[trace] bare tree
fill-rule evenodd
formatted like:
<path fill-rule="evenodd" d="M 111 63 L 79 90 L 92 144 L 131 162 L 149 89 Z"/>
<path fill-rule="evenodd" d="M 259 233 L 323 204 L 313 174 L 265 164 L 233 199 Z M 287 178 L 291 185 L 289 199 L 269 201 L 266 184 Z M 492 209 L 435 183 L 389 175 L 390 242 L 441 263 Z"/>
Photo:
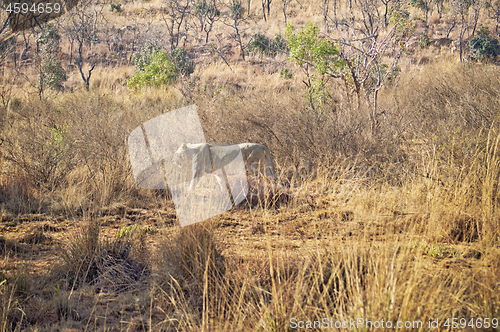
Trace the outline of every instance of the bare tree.
<path fill-rule="evenodd" d="M 241 56 L 244 61 L 245 59 L 245 46 L 243 45 L 242 34 L 242 24 L 249 18 L 244 16 L 244 9 L 242 5 L 240 0 L 231 0 L 228 4 L 228 11 L 226 19 L 222 22 L 227 26 L 232 28 L 234 32 L 231 37 L 237 42 L 241 52 Z"/>
<path fill-rule="evenodd" d="M 25 29 L 20 32 L 20 33 L 22 37 L 23 44 L 23 48 L 19 55 L 19 63 L 22 63 L 23 60 L 25 55 L 29 52 L 30 45 L 30 41 L 34 38 L 34 29 Z M 17 67 L 17 63 L 16 61 L 16 65 Z"/>
<path fill-rule="evenodd" d="M 456 26 L 457 22 L 457 16 L 458 16 L 455 12 L 453 15 L 453 20 L 450 24 L 448 29 L 447 27 L 447 31 L 446 38 L 449 38 L 449 36 L 453 30 Z"/>
<path fill-rule="evenodd" d="M 471 6 L 472 10 L 472 19 L 471 17 L 472 23 L 472 31 L 471 35 L 474 36 L 479 18 L 481 9 L 482 9 L 487 1 L 488 0 L 476 0 L 472 2 Z"/>
<path fill-rule="evenodd" d="M 325 25 L 326 28 L 328 24 L 330 0 L 323 0 L 321 3 L 321 12 L 323 17 L 323 21 Z M 286 16 L 285 18 L 285 24 L 286 22 Z M 285 0 L 282 1 L 285 2 Z"/>
<path fill-rule="evenodd" d="M 15 47 L 16 41 L 15 35 L 10 31 L 8 29 L 8 20 L 6 12 L 2 11 L 0 14 L 0 18 L 4 23 L 0 30 L 0 67 L 5 62 L 7 58 L 13 51 Z"/>
<path fill-rule="evenodd" d="M 165 23 L 169 37 L 171 49 L 172 50 L 179 46 L 179 43 L 182 37 L 187 38 L 186 31 L 182 32 L 183 25 L 185 28 L 191 12 L 191 0 L 163 0 L 166 7 L 166 13 L 162 14 L 164 23 Z"/>
<path fill-rule="evenodd" d="M 495 28 L 495 32 L 499 33 L 498 32 L 500 24 L 500 0 L 496 0 L 496 1 L 490 4 L 489 9 L 489 16 L 490 18 L 495 20 L 496 24 Z"/>
<path fill-rule="evenodd" d="M 204 0 L 202 1 L 197 1 L 194 6 L 194 13 L 198 18 L 200 22 L 201 29 L 206 35 L 205 42 L 208 43 L 210 34 L 212 30 L 215 23 L 221 18 L 221 14 L 218 8 L 220 5 L 217 0 L 210 0 L 208 1 Z"/>
<path fill-rule="evenodd" d="M 146 22 L 144 19 L 139 19 L 136 17 L 130 18 L 129 24 L 118 29 L 118 33 L 122 39 L 123 43 L 130 47 L 128 48 L 129 52 L 128 63 L 131 63 L 132 61 L 133 54 L 141 49 L 144 45 L 144 40 L 147 40 L 147 38 L 139 38 L 140 35 L 145 36 L 151 31 L 153 24 L 153 17 L 146 18 Z"/>
<path fill-rule="evenodd" d="M 440 20 L 442 17 L 443 12 L 444 14 L 444 0 L 434 0 L 434 2 L 436 5 L 436 6 L 439 16 Z"/>
<path fill-rule="evenodd" d="M 93 45 L 99 41 L 99 36 L 101 27 L 103 5 L 100 7 L 96 7 L 91 0 L 87 0 L 78 4 L 77 8 L 68 19 L 66 30 L 69 39 L 76 44 L 76 55 L 75 60 L 86 89 L 89 89 L 91 74 L 94 69 L 96 64 L 95 60 L 91 61 L 90 68 L 87 75 L 84 72 L 84 63 L 87 49 L 91 50 Z"/>
<path fill-rule="evenodd" d="M 70 58 L 68 63 L 72 64 L 73 62 L 73 58 L 74 48 L 76 40 L 76 35 L 74 27 L 70 17 L 69 19 L 68 17 L 68 22 L 63 22 L 62 21 L 61 26 L 69 43 L 70 48 L 69 53 Z"/>
<path fill-rule="evenodd" d="M 359 30 L 365 37 L 377 35 L 380 27 L 381 19 L 381 14 L 379 11 L 379 5 L 377 1 L 371 0 L 359 0 L 358 4 L 360 8 L 359 8 L 361 12 L 362 18 L 361 22 L 362 26 Z"/>
<path fill-rule="evenodd" d="M 357 98 L 358 110 L 363 97 L 370 109 L 370 121 L 372 128 L 372 132 L 376 132 L 379 125 L 379 118 L 382 113 L 379 112 L 378 99 L 379 92 L 389 81 L 393 80 L 399 69 L 398 63 L 412 34 L 411 26 L 403 11 L 392 13 L 392 19 L 393 25 L 388 29 L 384 37 L 379 37 L 379 28 L 384 22 L 384 17 L 380 13 L 373 2 L 368 2 L 362 5 L 363 19 L 359 28 L 352 19 L 349 24 L 339 25 L 338 31 L 342 37 L 336 41 L 340 46 L 340 57 L 345 61 L 347 72 L 341 76 L 345 83 L 348 95 L 356 94 Z M 346 17 L 343 22 L 348 22 Z"/>
<path fill-rule="evenodd" d="M 16 41 L 14 36 L 7 38 L 10 31 L 7 31 L 8 23 L 8 14 L 3 9 L 0 13 L 0 22 L 5 22 L 2 28 L 0 28 L 0 40 L 3 40 L 0 44 L 0 68 L 3 68 L 3 66 L 8 57 L 13 51 L 14 46 Z M 18 75 L 19 71 L 17 73 L 13 81 L 12 79 L 9 85 L 6 81 L 0 88 L 0 143 L 3 143 L 3 139 L 2 135 L 4 123 L 6 122 L 7 115 L 7 111 L 9 104 L 11 100 L 12 93 L 12 89 L 14 85 Z M 0 72 L 4 75 L 4 69 Z"/>
<path fill-rule="evenodd" d="M 460 20 L 459 44 L 459 53 L 460 61 L 463 62 L 463 38 L 468 28 L 469 28 L 468 15 L 469 6 L 470 6 L 469 2 L 464 0 L 451 0 L 452 9 L 454 13 Z"/>
<path fill-rule="evenodd" d="M 38 85 L 40 100 L 47 87 L 60 88 L 60 84 L 67 79 L 66 74 L 61 64 L 61 61 L 58 56 L 61 50 L 60 45 L 61 37 L 58 28 L 47 22 L 36 39 L 37 49 L 36 66 L 39 73 L 39 83 Z"/>
<path fill-rule="evenodd" d="M 263 15 L 264 20 L 267 20 L 266 15 L 266 8 L 267 10 L 267 16 L 269 16 L 270 12 L 270 5 L 272 1 L 273 0 L 261 0 L 262 5 Z"/>
<path fill-rule="evenodd" d="M 287 23 L 287 10 L 289 3 L 293 0 L 282 0 L 283 4 L 283 11 L 285 22 L 285 26 Z M 329 0 L 325 0 L 325 2 L 327 1 Z"/>
<path fill-rule="evenodd" d="M 380 0 L 381 2 L 384 6 L 384 11 L 383 15 L 384 19 L 384 27 L 387 27 L 389 23 L 388 20 L 388 15 L 390 10 L 393 9 L 391 6 L 393 4 L 393 0 Z"/>

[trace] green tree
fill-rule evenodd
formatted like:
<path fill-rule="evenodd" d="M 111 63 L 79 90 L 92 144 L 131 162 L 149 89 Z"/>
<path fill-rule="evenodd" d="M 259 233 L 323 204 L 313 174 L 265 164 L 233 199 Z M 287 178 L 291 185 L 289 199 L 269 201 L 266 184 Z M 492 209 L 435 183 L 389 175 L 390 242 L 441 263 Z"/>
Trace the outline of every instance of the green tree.
<path fill-rule="evenodd" d="M 57 56 L 61 52 L 60 43 L 61 37 L 56 28 L 50 24 L 47 23 L 35 40 L 39 51 L 37 60 L 39 71 L 39 93 L 41 97 L 46 88 L 60 87 L 62 82 L 66 81 L 67 77 L 60 60 Z"/>
<path fill-rule="evenodd" d="M 477 60 L 485 60 L 487 61 L 493 59 L 500 54 L 500 47 L 498 39 L 489 36 L 490 33 L 488 27 L 482 26 L 478 32 L 478 36 L 474 37 L 469 40 L 469 48 L 471 53 L 471 57 Z"/>
<path fill-rule="evenodd" d="M 177 78 L 178 70 L 171 58 L 169 54 L 165 51 L 157 48 L 157 45 L 149 44 L 144 47 L 142 54 L 136 54 L 134 57 L 134 62 L 137 69 L 136 73 L 131 77 L 127 83 L 128 86 L 135 89 L 140 89 L 147 86 L 155 87 L 168 86 Z"/>
<path fill-rule="evenodd" d="M 293 26 L 288 24 L 285 35 L 288 41 L 288 45 L 290 52 L 289 58 L 296 66 L 301 68 L 306 76 L 304 83 L 306 87 L 308 101 L 311 108 L 318 113 L 321 113 L 322 108 L 326 101 L 327 93 L 327 85 L 330 79 L 342 77 L 342 71 L 345 66 L 345 62 L 340 55 L 340 49 L 329 40 L 318 36 L 319 28 L 310 22 L 305 29 L 295 32 Z"/>

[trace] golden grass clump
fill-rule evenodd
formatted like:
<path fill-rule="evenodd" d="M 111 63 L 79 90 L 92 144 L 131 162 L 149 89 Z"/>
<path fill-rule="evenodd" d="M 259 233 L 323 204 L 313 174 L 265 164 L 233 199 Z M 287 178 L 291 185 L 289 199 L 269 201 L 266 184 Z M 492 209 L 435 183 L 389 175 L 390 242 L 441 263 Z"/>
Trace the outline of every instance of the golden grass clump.
<path fill-rule="evenodd" d="M 118 237 L 111 241 L 102 239 L 99 233 L 100 226 L 95 221 L 91 221 L 72 237 L 66 247 L 62 250 L 62 258 L 65 264 L 64 270 L 68 271 L 68 289 L 73 289 L 80 286 L 84 283 L 98 284 L 100 288 L 105 290 L 122 291 L 128 287 L 132 287 L 134 282 L 137 282 L 143 275 L 147 274 L 147 268 L 144 260 L 145 258 L 142 252 L 145 248 L 140 239 L 133 239 L 130 234 Z"/>

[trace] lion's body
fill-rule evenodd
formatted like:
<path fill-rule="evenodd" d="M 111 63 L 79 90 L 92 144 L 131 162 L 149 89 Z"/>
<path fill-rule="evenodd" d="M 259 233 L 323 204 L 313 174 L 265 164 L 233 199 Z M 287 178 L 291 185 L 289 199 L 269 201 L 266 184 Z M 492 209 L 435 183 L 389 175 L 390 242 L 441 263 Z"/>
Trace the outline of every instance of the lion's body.
<path fill-rule="evenodd" d="M 202 175 L 214 172 L 214 167 L 219 168 L 226 165 L 237 157 L 240 151 L 248 174 L 254 176 L 258 175 L 260 171 L 268 177 L 275 179 L 276 174 L 270 152 L 265 146 L 253 143 L 244 143 L 236 145 L 230 145 L 226 143 L 202 143 L 194 144 L 188 143 L 181 146 L 174 155 L 173 162 L 180 168 L 188 169 L 189 164 L 191 171 L 189 190 L 193 190 L 198 180 Z M 219 177 L 215 175 L 222 189 L 223 183 Z"/>

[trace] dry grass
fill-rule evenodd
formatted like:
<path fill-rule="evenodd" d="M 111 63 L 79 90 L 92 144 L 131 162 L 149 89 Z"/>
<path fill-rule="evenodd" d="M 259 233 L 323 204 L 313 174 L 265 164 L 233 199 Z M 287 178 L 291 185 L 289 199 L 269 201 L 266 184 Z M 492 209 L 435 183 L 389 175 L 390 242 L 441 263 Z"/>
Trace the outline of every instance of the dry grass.
<path fill-rule="evenodd" d="M 243 66 L 234 77 L 228 74 L 200 76 L 199 90 L 177 86 L 186 103 L 197 102 L 207 139 L 232 142 L 255 141 L 270 147 L 279 167 L 281 181 L 290 183 L 288 204 L 252 209 L 241 208 L 224 214 L 207 223 L 184 228 L 170 227 L 174 208 L 160 196 L 134 189 L 123 143 L 128 132 L 135 124 L 158 114 L 160 109 L 177 107 L 174 94 L 164 95 L 158 92 L 116 98 L 102 90 L 62 94 L 52 101 L 21 101 L 11 114 L 13 126 L 4 145 L 4 161 L 2 219 L 9 232 L 4 245 L 4 264 L 1 288 L 2 330 L 49 328 L 98 330 L 275 331 L 291 330 L 292 319 L 309 320 L 363 318 L 375 321 L 423 321 L 424 328 L 429 318 L 443 320 L 449 317 L 500 317 L 498 309 L 499 239 L 498 191 L 500 134 L 494 124 L 499 94 L 495 83 L 497 68 L 490 66 L 463 67 L 437 63 L 419 73 L 402 76 L 399 86 L 382 94 L 382 103 L 389 111 L 378 137 L 363 134 L 364 116 L 346 113 L 317 127 L 307 125 L 311 114 L 301 107 L 300 85 L 268 90 L 265 72 L 253 78 L 254 90 Z M 63 163 L 34 164 L 52 134 L 50 129 L 61 122 L 72 128 L 60 150 L 67 152 Z M 62 247 L 59 261 L 48 275 L 34 265 L 21 269 L 22 260 L 59 243 Z M 30 225 L 23 220 L 51 220 L 50 216 L 74 219 L 69 226 L 74 235 L 65 240 L 56 226 L 31 228 L 26 236 L 14 236 Z M 160 227 L 160 234 L 140 233 L 122 238 L 115 231 L 126 225 L 152 222 Z M 55 165 L 54 172 L 43 181 L 38 179 L 48 165 Z M 6 181 L 6 174 L 13 174 L 17 182 Z M 429 74 L 442 66 L 442 76 Z M 36 114 L 45 115 L 38 121 L 32 120 Z M 79 229 L 84 220 L 93 221 Z M 112 202 L 125 202 L 114 208 Z"/>
<path fill-rule="evenodd" d="M 422 321 L 422 327 L 412 326 L 411 330 L 428 330 L 429 319 L 444 323 L 447 318 L 499 318 L 500 226 L 498 181 L 500 177 L 500 118 L 500 74 L 498 66 L 478 64 L 465 65 L 443 55 L 436 59 L 429 49 L 419 49 L 401 63 L 407 64 L 398 80 L 380 92 L 379 107 L 383 111 L 377 131 L 371 131 L 367 107 L 356 108 L 340 83 L 332 85 L 332 98 L 322 114 L 312 112 L 304 101 L 303 75 L 280 55 L 275 58 L 251 56 L 243 63 L 233 44 L 224 53 L 229 66 L 205 45 L 187 47 L 198 63 L 195 73 L 166 89 L 147 89 L 137 93 L 129 92 L 124 84 L 134 71 L 125 58 L 95 68 L 89 92 L 82 88 L 78 72 L 73 68 L 64 91 L 51 91 L 41 100 L 30 85 L 37 80 L 32 67 L 13 87 L 11 103 L 0 112 L 0 331 L 91 331 L 296 331 L 293 321 L 347 321 L 359 318 L 373 321 Z M 284 199 L 276 204 L 264 197 L 201 223 L 183 228 L 177 226 L 175 210 L 168 193 L 136 189 L 127 155 L 126 138 L 133 128 L 159 114 L 194 103 L 197 107 L 207 141 L 262 143 L 270 149 L 279 174 Z M 272 1 L 271 13 L 278 13 L 266 22 L 258 18 L 248 22 L 247 40 L 258 30 L 269 36 L 284 31 L 280 2 Z M 109 15 L 110 23 L 119 27 L 125 16 L 142 23 L 160 18 L 139 13 L 142 7 L 158 8 L 160 2 L 124 2 L 125 13 Z M 303 4 L 290 2 L 289 19 L 296 26 L 311 20 L 320 23 L 318 0 Z M 429 35 L 441 37 L 435 27 L 451 21 L 446 14 L 440 19 L 433 15 Z M 280 68 L 290 68 L 294 79 L 286 80 L 279 76 Z M 213 33 L 228 39 L 228 30 L 219 26 Z M 109 56 L 114 53 L 101 45 L 93 51 Z M 1 86 L 10 86 L 13 76 L 6 72 Z M 252 1 L 252 12 L 261 15 L 260 3 Z M 417 57 L 430 60 L 425 64 L 411 65 Z M 122 42 L 127 44 L 133 36 L 130 32 Z M 374 330 L 365 326 L 348 330 Z M 422 14 L 412 8 L 411 17 Z M 420 21 L 417 32 L 424 30 Z"/>

